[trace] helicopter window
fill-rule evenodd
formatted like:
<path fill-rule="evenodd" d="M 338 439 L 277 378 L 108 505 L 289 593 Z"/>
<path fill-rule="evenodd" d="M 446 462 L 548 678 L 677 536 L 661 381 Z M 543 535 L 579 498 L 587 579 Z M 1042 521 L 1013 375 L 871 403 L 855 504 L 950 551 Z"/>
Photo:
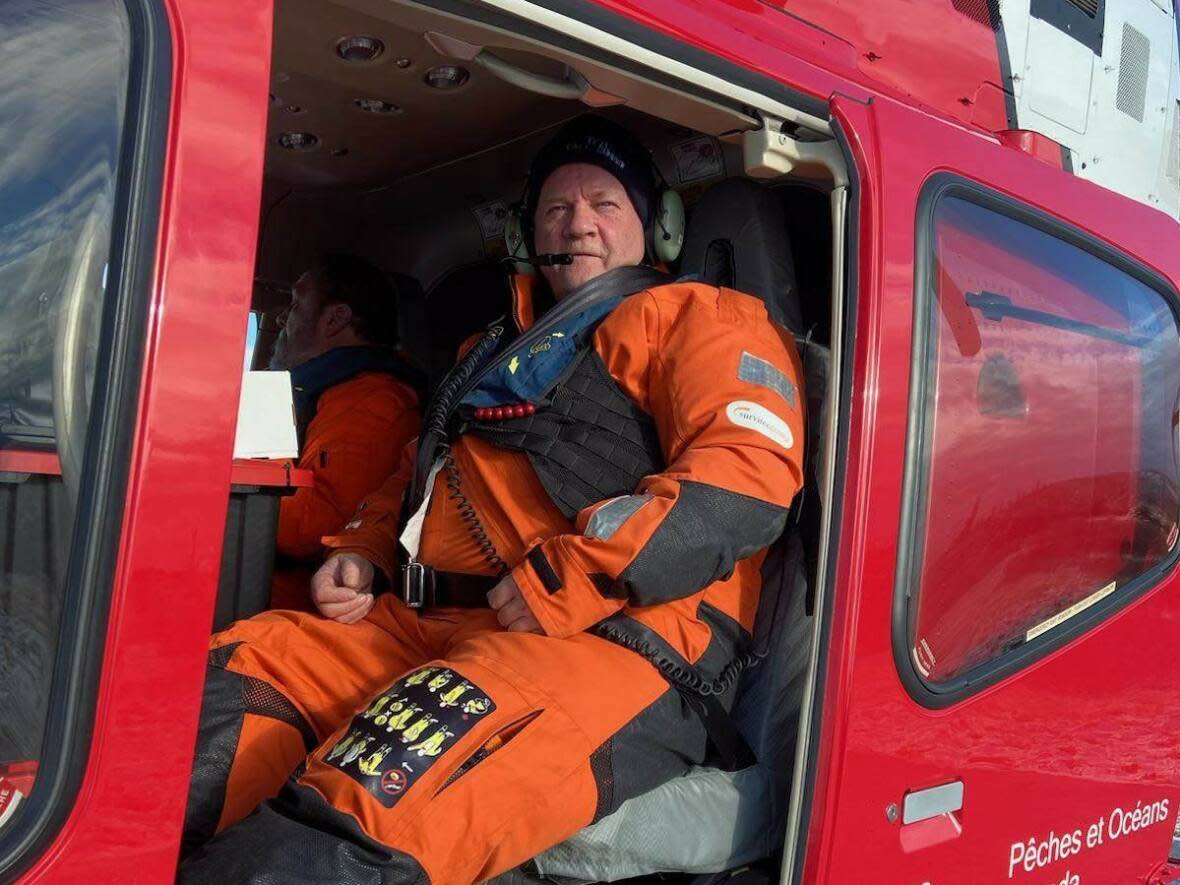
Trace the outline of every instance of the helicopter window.
<path fill-rule="evenodd" d="M 954 686 L 1014 648 L 1081 629 L 1129 595 L 1124 588 L 1144 588 L 1174 559 L 1180 510 L 1175 420 L 1180 381 L 1180 338 L 1173 309 L 1158 289 L 1069 239 L 950 192 L 934 202 L 927 284 L 919 289 L 917 348 L 921 379 L 912 401 L 911 442 L 920 452 L 907 506 L 911 548 L 898 580 L 909 601 L 906 654 L 926 685 Z"/>

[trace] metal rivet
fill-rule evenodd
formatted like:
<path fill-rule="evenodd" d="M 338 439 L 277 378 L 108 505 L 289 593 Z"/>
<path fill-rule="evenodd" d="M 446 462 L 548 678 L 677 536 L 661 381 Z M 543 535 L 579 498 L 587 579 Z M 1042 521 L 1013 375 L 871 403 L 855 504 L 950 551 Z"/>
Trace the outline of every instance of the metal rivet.
<path fill-rule="evenodd" d="M 897 804 L 892 803 L 887 806 L 885 811 L 886 817 L 889 822 L 892 823 L 897 822 L 899 811 Z"/>

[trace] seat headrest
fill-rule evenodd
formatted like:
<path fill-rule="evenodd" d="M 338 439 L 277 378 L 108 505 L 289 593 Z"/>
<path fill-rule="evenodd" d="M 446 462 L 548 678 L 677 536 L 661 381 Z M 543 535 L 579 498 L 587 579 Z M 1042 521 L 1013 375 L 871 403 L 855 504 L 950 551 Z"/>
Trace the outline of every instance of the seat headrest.
<path fill-rule="evenodd" d="M 392 272 L 387 275 L 395 287 L 397 295 L 397 321 L 399 346 L 402 352 L 415 367 L 425 372 L 430 366 L 430 330 L 427 316 L 425 295 L 422 286 L 415 277 L 400 272 Z"/>
<path fill-rule="evenodd" d="M 785 211 L 778 197 L 763 186 L 744 178 L 731 178 L 714 185 L 697 203 L 688 224 L 680 268 L 682 274 L 698 276 L 702 281 L 755 295 L 765 301 L 770 317 L 797 335 L 802 333 L 802 321 Z"/>

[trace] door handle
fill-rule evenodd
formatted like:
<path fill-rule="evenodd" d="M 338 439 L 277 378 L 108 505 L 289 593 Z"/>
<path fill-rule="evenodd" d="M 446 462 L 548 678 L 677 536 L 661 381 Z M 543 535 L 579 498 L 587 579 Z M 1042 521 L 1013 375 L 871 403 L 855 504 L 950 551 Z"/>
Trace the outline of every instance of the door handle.
<path fill-rule="evenodd" d="M 950 783 L 908 793 L 904 797 L 903 803 L 902 824 L 909 824 L 926 820 L 945 814 L 960 811 L 963 805 L 964 785 L 961 779 Z"/>

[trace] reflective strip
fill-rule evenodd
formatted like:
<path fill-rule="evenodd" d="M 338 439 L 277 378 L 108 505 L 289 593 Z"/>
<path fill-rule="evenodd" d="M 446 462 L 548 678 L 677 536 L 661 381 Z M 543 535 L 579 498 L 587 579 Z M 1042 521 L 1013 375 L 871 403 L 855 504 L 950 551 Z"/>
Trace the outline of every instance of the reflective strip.
<path fill-rule="evenodd" d="M 622 525 L 629 518 L 651 500 L 653 496 L 645 494 L 616 497 L 601 505 L 591 517 L 583 535 L 605 541 L 609 540 Z"/>
<path fill-rule="evenodd" d="M 784 398 L 792 408 L 797 408 L 798 399 L 796 387 L 786 375 L 774 365 L 747 352 L 743 352 L 740 359 L 738 379 L 770 389 Z"/>

